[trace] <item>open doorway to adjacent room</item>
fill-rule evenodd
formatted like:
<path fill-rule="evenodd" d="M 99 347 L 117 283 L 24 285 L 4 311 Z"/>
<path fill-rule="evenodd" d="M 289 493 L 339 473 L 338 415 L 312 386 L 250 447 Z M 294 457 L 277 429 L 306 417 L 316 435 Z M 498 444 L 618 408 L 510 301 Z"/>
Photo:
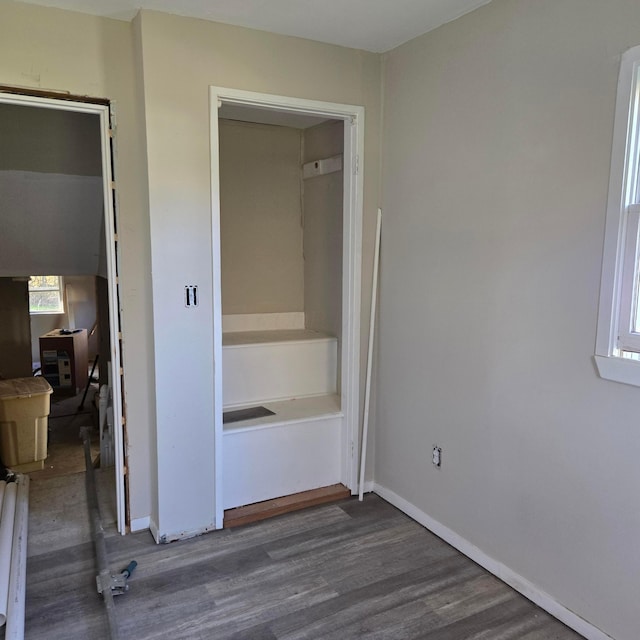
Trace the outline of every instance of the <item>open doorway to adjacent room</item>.
<path fill-rule="evenodd" d="M 3 230 L 0 242 L 0 304 L 4 324 L 0 346 L 0 376 L 7 380 L 41 375 L 52 386 L 47 434 L 36 433 L 42 447 L 28 461 L 7 450 L 0 451 L 4 464 L 20 472 L 29 473 L 32 482 L 56 483 L 85 471 L 84 450 L 78 431 L 85 426 L 92 427 L 92 460 L 108 483 L 109 505 L 119 532 L 124 533 L 127 521 L 125 499 L 122 403 L 123 389 L 120 349 L 120 326 L 117 286 L 117 254 L 109 103 L 105 100 L 89 101 L 0 92 L 0 218 Z"/>

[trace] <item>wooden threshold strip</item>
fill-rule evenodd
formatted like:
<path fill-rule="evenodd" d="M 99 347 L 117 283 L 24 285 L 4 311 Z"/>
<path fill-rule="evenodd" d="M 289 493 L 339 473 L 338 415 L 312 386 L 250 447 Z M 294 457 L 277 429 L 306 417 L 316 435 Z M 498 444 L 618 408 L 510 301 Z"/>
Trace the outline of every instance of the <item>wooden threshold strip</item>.
<path fill-rule="evenodd" d="M 232 509 L 225 510 L 223 528 L 230 528 L 244 525 L 287 513 L 318 505 L 337 501 L 350 497 L 351 491 L 341 484 L 333 485 L 261 502 Z"/>

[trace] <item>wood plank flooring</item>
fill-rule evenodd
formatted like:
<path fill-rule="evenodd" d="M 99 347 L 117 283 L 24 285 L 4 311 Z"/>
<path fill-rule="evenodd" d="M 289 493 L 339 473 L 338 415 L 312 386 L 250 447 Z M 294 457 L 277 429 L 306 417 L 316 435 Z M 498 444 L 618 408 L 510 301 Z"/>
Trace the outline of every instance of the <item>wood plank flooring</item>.
<path fill-rule="evenodd" d="M 310 507 L 338 501 L 349 497 L 351 492 L 342 483 L 298 493 L 237 508 L 225 510 L 224 515 L 224 528 L 242 526 L 272 517 L 289 513 Z"/>
<path fill-rule="evenodd" d="M 215 532 L 190 540 L 157 546 L 147 532 L 120 537 L 111 530 L 107 540 L 112 568 L 119 570 L 134 558 L 139 564 L 130 581 L 130 592 L 115 599 L 121 636 L 138 640 L 164 639 L 267 640 L 349 640 L 359 638 L 375 640 L 577 640 L 577 635 L 374 494 L 367 496 L 363 503 L 349 499 L 284 515 L 251 525 Z M 26 639 L 33 640 L 100 640 L 108 637 L 102 602 L 96 594 L 93 551 L 89 538 L 60 547 L 60 534 L 54 549 L 39 545 L 31 551 L 28 563 Z"/>
<path fill-rule="evenodd" d="M 97 390 L 97 385 L 92 384 L 90 388 L 82 410 L 78 409 L 85 391 L 70 397 L 52 395 L 48 425 L 48 439 L 47 456 L 42 470 L 30 473 L 31 481 L 47 480 L 55 477 L 83 472 L 85 468 L 84 449 L 79 434 L 80 428 L 84 426 L 98 425 L 97 411 L 94 404 L 94 396 Z M 92 436 L 92 460 L 100 453 L 98 429 Z"/>

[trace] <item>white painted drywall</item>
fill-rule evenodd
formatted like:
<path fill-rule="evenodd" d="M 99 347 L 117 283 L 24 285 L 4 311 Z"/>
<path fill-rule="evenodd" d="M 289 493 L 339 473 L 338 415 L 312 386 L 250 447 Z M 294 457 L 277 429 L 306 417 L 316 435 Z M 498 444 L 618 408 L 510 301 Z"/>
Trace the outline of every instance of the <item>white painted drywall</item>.
<path fill-rule="evenodd" d="M 25 171 L 5 170 L 0 173 L 0 275 L 75 275 L 82 274 L 105 275 L 99 273 L 105 246 L 103 212 L 103 186 L 101 177 Z"/>
<path fill-rule="evenodd" d="M 311 334 L 292 340 L 272 341 L 261 340 L 254 343 L 223 344 L 223 399 L 224 407 L 257 405 L 268 401 L 285 400 L 323 395 L 332 395 L 336 394 L 337 366 L 337 338 Z"/>
<path fill-rule="evenodd" d="M 106 97 L 114 101 L 118 122 L 116 167 L 117 193 L 119 209 L 120 292 L 123 311 L 123 327 L 124 369 L 126 382 L 128 478 L 131 518 L 139 518 L 150 514 L 153 493 L 152 444 L 152 428 L 154 423 L 152 335 L 148 219 L 142 175 L 144 164 L 144 149 L 138 136 L 142 128 L 136 123 L 133 44 L 131 26 L 124 22 L 7 1 L 0 3 L 0 83 L 27 87 L 67 91 L 73 94 Z"/>
<path fill-rule="evenodd" d="M 4 103 L 0 103 L 0 170 L 12 170 L 59 174 L 89 176 L 102 176 L 101 158 L 100 123 L 98 115 Z"/>
<path fill-rule="evenodd" d="M 220 119 L 219 124 L 220 166 L 220 204 L 222 283 L 222 310 L 224 314 L 242 314 L 298 312 L 304 311 L 304 275 L 301 206 L 300 166 L 301 162 L 301 131 L 290 127 L 242 122 Z"/>
<path fill-rule="evenodd" d="M 296 97 L 365 105 L 367 120 L 365 170 L 365 229 L 372 225 L 375 216 L 379 113 L 379 57 L 362 52 L 203 21 L 144 11 L 140 17 L 148 165 L 154 304 L 154 330 L 156 367 L 158 486 L 157 528 L 159 535 L 177 536 L 212 526 L 214 517 L 213 418 L 213 361 L 211 290 L 211 214 L 208 86 L 214 85 Z M 182 300 L 185 283 L 200 285 L 200 307 L 186 310 Z M 185 493 L 175 481 L 175 469 L 189 469 L 192 483 L 198 490 Z"/>
<path fill-rule="evenodd" d="M 0 275 L 89 274 L 106 275 L 106 269 L 99 119 L 98 115 L 4 103 L 0 103 L 0 264 Z"/>
<path fill-rule="evenodd" d="M 380 334 L 377 383 L 376 480 L 617 640 L 636 640 L 640 626 L 637 592 L 640 570 L 638 488 L 640 481 L 639 389 L 599 379 L 593 364 L 601 259 L 617 77 L 621 52 L 640 43 L 640 4 L 634 0 L 614 0 L 610 2 L 497 0 L 386 55 Z M 433 468 L 429 456 L 435 443 L 443 448 L 441 470 Z"/>
<path fill-rule="evenodd" d="M 312 329 L 340 337 L 342 318 L 342 261 L 343 219 L 343 170 L 324 175 L 305 179 L 303 183 L 304 203 L 304 302 L 306 327 Z M 343 154 L 344 138 L 344 126 L 342 121 L 332 121 L 304 130 L 304 163 L 306 163 Z"/>

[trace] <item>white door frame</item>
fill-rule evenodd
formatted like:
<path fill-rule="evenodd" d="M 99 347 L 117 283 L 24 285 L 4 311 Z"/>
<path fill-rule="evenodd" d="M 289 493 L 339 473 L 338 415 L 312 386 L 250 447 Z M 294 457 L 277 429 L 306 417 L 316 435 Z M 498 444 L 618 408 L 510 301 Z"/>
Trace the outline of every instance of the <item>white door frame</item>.
<path fill-rule="evenodd" d="M 111 363 L 111 369 L 114 380 L 110 381 L 112 396 L 114 419 L 115 463 L 117 519 L 118 531 L 123 535 L 126 531 L 125 499 L 122 394 L 120 380 L 121 365 L 120 358 L 120 333 L 119 320 L 115 225 L 115 217 L 112 193 L 113 189 L 112 158 L 110 135 L 110 113 L 108 105 L 90 103 L 0 92 L 0 103 L 4 103 L 99 115 L 100 122 L 104 215 L 109 301 L 109 320 Z"/>
<path fill-rule="evenodd" d="M 358 493 L 359 427 L 360 351 L 360 305 L 362 242 L 363 180 L 362 162 L 364 155 L 364 107 L 296 98 L 210 86 L 210 101 L 212 235 L 214 376 L 215 482 L 215 495 L 216 529 L 223 526 L 222 471 L 223 426 L 222 419 L 222 324 L 221 291 L 220 210 L 218 110 L 224 103 L 344 121 L 343 258 L 341 392 L 341 406 L 344 417 L 343 438 L 342 481 L 354 495 Z"/>

